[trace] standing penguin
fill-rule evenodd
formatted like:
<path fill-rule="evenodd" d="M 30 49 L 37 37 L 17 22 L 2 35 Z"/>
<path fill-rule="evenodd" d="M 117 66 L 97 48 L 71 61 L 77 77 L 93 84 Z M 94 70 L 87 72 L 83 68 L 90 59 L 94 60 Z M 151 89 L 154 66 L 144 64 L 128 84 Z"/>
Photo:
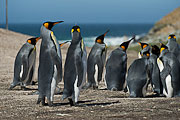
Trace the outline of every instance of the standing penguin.
<path fill-rule="evenodd" d="M 151 49 L 151 51 L 149 59 L 149 63 L 150 75 L 150 79 L 151 83 L 154 93 L 156 93 L 158 95 L 162 94 L 162 85 L 160 77 L 160 72 L 159 68 L 157 64 L 157 58 L 158 58 L 160 54 L 160 50 L 158 46 L 157 45 L 153 45 Z"/>
<path fill-rule="evenodd" d="M 9 89 L 11 89 L 9 90 L 13 89 L 15 86 L 20 85 L 22 89 L 23 87 L 25 90 L 25 86 L 29 85 L 32 81 L 32 80 L 34 73 L 35 66 L 36 54 L 36 48 L 35 46 L 37 42 L 40 38 L 41 37 L 35 37 L 37 38 L 32 38 L 28 39 L 26 43 L 22 46 L 17 55 L 15 60 L 14 67 L 14 78 Z"/>
<path fill-rule="evenodd" d="M 160 72 L 161 79 L 163 86 L 163 94 L 167 97 L 179 97 L 180 95 L 180 73 L 179 75 L 180 71 L 180 64 L 178 60 L 174 54 L 170 52 L 169 53 L 168 47 L 161 43 L 160 55 L 157 61 L 158 65 L 159 68 L 161 73 Z"/>
<path fill-rule="evenodd" d="M 77 105 L 78 99 L 80 92 L 81 89 L 84 83 L 86 78 L 87 64 L 87 55 L 85 46 L 81 36 L 80 27 L 76 25 L 75 27 L 74 25 L 71 31 L 72 35 L 72 41 L 68 49 L 67 55 L 64 68 L 64 87 L 63 94 L 62 98 L 63 100 L 69 97 L 73 97 L 68 99 L 70 101 L 70 105 L 72 106 Z"/>
<path fill-rule="evenodd" d="M 134 60 L 132 64 L 130 66 L 128 70 L 127 80 L 127 84 L 128 90 L 130 93 L 130 97 L 145 97 L 146 93 L 146 90 L 149 82 L 148 79 L 148 59 L 145 57 L 142 58 Z"/>
<path fill-rule="evenodd" d="M 174 34 L 170 34 L 172 35 L 169 35 L 168 40 L 168 42 L 166 46 L 167 46 L 169 51 L 173 53 L 177 58 L 179 61 L 180 63 L 180 47 L 176 40 L 176 36 Z"/>
<path fill-rule="evenodd" d="M 38 87 L 39 95 L 37 103 L 38 105 L 41 101 L 43 106 L 44 104 L 45 106 L 45 97 L 47 97 L 47 101 L 49 106 L 52 106 L 53 104 L 53 98 L 56 86 L 62 79 L 62 60 L 60 46 L 56 38 L 51 30 L 53 26 L 59 23 L 63 22 L 64 21 L 59 21 L 57 22 L 44 22 L 42 26 L 40 32 L 42 40 L 40 50 L 39 66 L 38 73 Z"/>
<path fill-rule="evenodd" d="M 109 30 L 107 31 L 103 34 L 97 37 L 95 41 L 95 43 L 90 52 L 88 57 L 87 64 L 87 73 L 88 83 L 83 87 L 86 89 L 90 88 L 88 87 L 93 87 L 93 89 L 98 88 L 98 85 L 101 80 L 102 80 L 102 76 L 105 60 L 106 59 L 107 47 L 105 43 L 104 42 L 104 38 L 109 31 Z"/>
<path fill-rule="evenodd" d="M 147 43 L 143 43 L 139 42 L 140 46 L 141 44 L 142 51 L 140 52 L 141 58 L 134 60 L 132 64 L 130 66 L 128 70 L 127 80 L 127 84 L 128 90 L 130 93 L 130 97 L 145 97 L 148 84 L 149 84 L 150 78 L 149 80 L 150 76 L 149 63 L 148 58 L 149 60 L 150 54 L 150 48 L 148 44 Z"/>
<path fill-rule="evenodd" d="M 160 53 L 160 49 L 156 45 L 152 46 L 152 50 L 151 47 L 146 43 L 138 42 L 140 45 L 142 49 L 140 53 L 141 57 L 144 57 L 148 59 L 148 63 L 149 77 L 150 80 L 149 80 L 151 83 L 154 93 L 157 93 L 155 94 L 160 95 L 162 92 L 162 86 L 160 78 L 160 73 L 157 63 L 157 58 L 158 58 Z"/>
<path fill-rule="evenodd" d="M 105 83 L 107 87 L 108 90 L 116 91 L 119 90 L 119 91 L 124 89 L 125 79 L 127 68 L 127 56 L 126 51 L 131 40 L 134 39 L 134 37 L 130 40 L 122 43 L 119 48 L 116 49 L 112 51 L 107 60 L 106 65 L 106 66 Z"/>

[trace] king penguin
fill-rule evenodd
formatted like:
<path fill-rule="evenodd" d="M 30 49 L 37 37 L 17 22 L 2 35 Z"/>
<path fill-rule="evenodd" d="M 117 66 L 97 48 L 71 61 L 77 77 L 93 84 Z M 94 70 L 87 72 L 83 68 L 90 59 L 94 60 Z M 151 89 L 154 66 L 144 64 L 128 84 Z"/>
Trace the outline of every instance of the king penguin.
<path fill-rule="evenodd" d="M 157 62 L 157 58 L 158 58 L 160 54 L 160 50 L 158 46 L 156 45 L 152 45 L 151 47 L 151 51 L 149 59 L 149 64 L 150 76 L 150 80 L 153 90 L 154 94 L 155 92 L 157 96 L 158 94 L 158 96 L 162 94 L 163 90 L 162 83 L 160 77 L 160 72 Z"/>
<path fill-rule="evenodd" d="M 111 52 L 107 60 L 105 68 L 106 68 L 105 77 L 105 84 L 108 90 L 115 91 L 119 91 L 124 89 L 125 85 L 125 79 L 127 68 L 127 56 L 126 51 L 131 40 L 134 39 L 133 37 L 132 39 L 128 41 L 124 42 L 120 45 L 121 46 Z"/>
<path fill-rule="evenodd" d="M 51 31 L 52 27 L 57 24 L 62 22 L 64 21 L 60 21 L 56 22 L 45 22 L 41 27 L 40 32 L 42 40 L 40 50 L 39 64 L 38 73 L 38 87 L 39 95 L 37 103 L 38 105 L 41 101 L 43 106 L 44 104 L 45 106 L 45 97 L 47 97 L 47 102 L 49 106 L 52 106 L 53 104 L 53 98 L 56 86 L 62 79 L 62 60 L 60 46 L 54 35 L 53 31 Z"/>
<path fill-rule="evenodd" d="M 162 84 L 160 78 L 160 73 L 157 63 L 157 59 L 160 53 L 159 54 L 160 50 L 157 45 L 152 46 L 152 48 L 148 45 L 150 44 L 139 42 L 138 42 L 140 45 L 142 49 L 139 55 L 140 55 L 142 56 L 138 58 L 144 57 L 148 59 L 148 67 L 149 77 L 148 75 L 149 80 L 151 83 L 152 89 L 153 87 L 153 91 L 158 97 L 161 93 L 162 95 Z"/>
<path fill-rule="evenodd" d="M 83 40 L 81 36 L 80 27 L 76 25 L 77 26 L 73 26 L 71 31 L 72 35 L 72 40 L 70 46 L 69 46 L 65 62 L 64 71 L 64 87 L 62 99 L 64 100 L 64 99 L 68 98 L 69 101 L 71 106 L 77 106 L 78 104 L 78 100 L 80 92 L 81 89 L 83 85 L 86 80 L 87 64 L 87 55 L 85 46 Z"/>
<path fill-rule="evenodd" d="M 104 67 L 106 56 L 107 51 L 107 47 L 105 43 L 104 42 L 104 38 L 109 31 L 108 29 L 104 34 L 101 35 L 96 38 L 95 43 L 92 48 L 89 54 L 87 62 L 87 76 L 88 80 L 87 84 L 82 88 L 88 89 L 89 87 L 93 87 L 93 89 L 99 88 L 98 87 L 99 82 L 102 80 L 102 75 Z"/>
<path fill-rule="evenodd" d="M 141 57 L 138 59 L 134 60 L 132 64 L 130 66 L 128 70 L 127 81 L 127 86 L 128 90 L 130 93 L 130 97 L 145 97 L 146 95 L 146 93 L 147 87 L 150 81 L 150 72 L 149 68 L 148 64 L 149 66 L 149 62 L 148 60 L 150 56 L 150 48 L 148 44 L 147 43 L 143 43 L 139 42 L 140 46 L 141 44 L 142 49 L 140 53 Z"/>
<path fill-rule="evenodd" d="M 174 34 L 170 34 L 172 35 L 169 35 L 168 39 L 168 43 L 165 45 L 167 46 L 169 51 L 173 53 L 177 58 L 179 61 L 180 63 L 180 46 L 177 42 L 176 40 L 176 36 Z"/>
<path fill-rule="evenodd" d="M 180 71 L 180 64 L 178 60 L 174 54 L 170 52 L 169 53 L 168 47 L 161 43 L 160 55 L 157 61 L 158 65 L 159 68 L 161 73 L 160 72 L 161 79 L 163 86 L 163 94 L 167 97 L 179 97 L 180 95 L 180 73 L 179 75 Z"/>
<path fill-rule="evenodd" d="M 37 38 L 32 38 L 28 39 L 26 43 L 22 46 L 17 55 L 15 60 L 14 67 L 14 78 L 12 83 L 11 84 L 9 89 L 11 90 L 12 89 L 16 86 L 18 85 L 22 86 L 20 87 L 24 89 L 26 88 L 24 87 L 30 84 L 31 84 L 34 73 L 35 68 L 36 52 L 36 48 L 35 46 L 37 42 L 40 38 L 41 37 L 35 37 Z"/>

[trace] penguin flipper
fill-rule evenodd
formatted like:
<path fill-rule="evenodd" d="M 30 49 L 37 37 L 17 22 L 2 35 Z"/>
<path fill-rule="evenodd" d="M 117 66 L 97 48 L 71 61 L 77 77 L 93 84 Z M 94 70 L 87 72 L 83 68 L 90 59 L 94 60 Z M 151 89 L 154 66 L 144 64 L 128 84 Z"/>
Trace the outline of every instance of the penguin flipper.
<path fill-rule="evenodd" d="M 22 58 L 23 72 L 22 76 L 21 81 L 24 81 L 26 79 L 28 72 L 29 67 L 28 64 L 28 57 L 27 56 L 23 56 Z"/>
<path fill-rule="evenodd" d="M 60 80 L 59 82 L 61 82 L 62 78 L 62 61 L 60 57 L 58 55 L 56 51 L 55 47 L 56 46 L 52 47 L 51 52 L 51 57 L 53 61 L 53 62 L 56 66 L 57 68 L 58 74 L 59 76 L 57 77 L 61 79 Z"/>
<path fill-rule="evenodd" d="M 170 74 L 171 70 L 171 68 L 169 64 L 164 64 L 164 68 L 160 74 L 161 78 L 161 81 L 167 93 L 168 93 L 168 92 L 165 80 L 168 75 Z"/>
<path fill-rule="evenodd" d="M 83 51 L 79 52 L 79 54 L 75 57 L 76 69 L 76 70 L 78 74 L 78 78 L 77 87 L 79 87 L 82 83 L 83 79 L 83 75 L 84 71 L 82 58 L 81 55 L 82 53 L 81 52 Z"/>

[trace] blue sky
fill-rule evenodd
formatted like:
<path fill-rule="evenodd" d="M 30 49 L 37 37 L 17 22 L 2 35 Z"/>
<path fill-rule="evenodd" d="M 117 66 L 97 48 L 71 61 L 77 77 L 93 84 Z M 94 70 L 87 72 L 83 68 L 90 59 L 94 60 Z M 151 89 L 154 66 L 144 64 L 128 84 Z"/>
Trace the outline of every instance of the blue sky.
<path fill-rule="evenodd" d="M 9 23 L 41 23 L 44 21 L 50 20 L 54 21 L 59 20 L 63 20 L 67 23 L 154 23 L 159 20 L 164 16 L 176 8 L 180 6 L 180 0 L 8 0 L 9 8 Z M 0 0 L 0 23 L 5 23 L 5 0 Z"/>

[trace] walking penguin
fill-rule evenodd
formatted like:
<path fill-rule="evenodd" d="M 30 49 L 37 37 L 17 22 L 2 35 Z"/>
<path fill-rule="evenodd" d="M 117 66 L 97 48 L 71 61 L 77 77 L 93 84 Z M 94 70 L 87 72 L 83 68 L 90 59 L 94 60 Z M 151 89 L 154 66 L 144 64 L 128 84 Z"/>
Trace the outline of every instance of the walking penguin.
<path fill-rule="evenodd" d="M 64 99 L 68 98 L 69 101 L 71 106 L 78 106 L 78 99 L 80 92 L 81 89 L 84 83 L 86 78 L 87 66 L 87 57 L 86 48 L 84 44 L 83 40 L 81 36 L 80 27 L 76 25 L 77 26 L 73 26 L 71 31 L 72 35 L 72 40 L 70 46 L 69 46 L 65 62 L 64 71 L 64 87 L 62 99 L 64 100 Z"/>
<path fill-rule="evenodd" d="M 53 31 L 51 31 L 52 27 L 57 24 L 62 22 L 64 21 L 59 21 L 57 22 L 45 22 L 41 27 L 40 33 L 41 35 L 42 40 L 40 50 L 39 62 L 38 75 L 38 87 L 39 95 L 37 103 L 38 105 L 41 101 L 43 106 L 44 104 L 45 106 L 45 99 L 47 96 L 47 102 L 49 106 L 53 106 L 53 100 L 55 89 L 57 85 L 62 79 L 62 60 L 60 46 L 54 35 Z"/>
<path fill-rule="evenodd" d="M 38 41 L 41 38 L 39 37 L 35 37 L 37 38 L 32 38 L 28 39 L 26 43 L 22 46 L 17 55 L 15 60 L 14 67 L 14 77 L 13 81 L 10 86 L 9 90 L 10 90 L 17 86 L 18 85 L 20 85 L 22 89 L 26 89 L 25 87 L 30 84 L 32 83 L 32 81 L 34 73 L 35 68 L 36 54 L 36 48 L 35 46 Z"/>
<path fill-rule="evenodd" d="M 93 89 L 99 88 L 98 87 L 99 82 L 102 80 L 102 75 L 103 71 L 106 58 L 107 48 L 106 44 L 104 42 L 104 38 L 109 31 L 108 29 L 104 34 L 101 35 L 96 38 L 95 43 L 92 48 L 89 54 L 87 62 L 87 76 L 88 80 L 87 84 L 82 88 L 88 89 L 86 88 L 93 87 Z"/>

